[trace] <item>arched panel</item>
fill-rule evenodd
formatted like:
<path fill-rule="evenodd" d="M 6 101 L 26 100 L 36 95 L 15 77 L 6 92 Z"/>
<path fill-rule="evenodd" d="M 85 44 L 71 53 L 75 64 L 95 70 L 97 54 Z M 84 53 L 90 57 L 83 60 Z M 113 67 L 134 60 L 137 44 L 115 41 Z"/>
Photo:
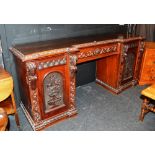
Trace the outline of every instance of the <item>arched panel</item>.
<path fill-rule="evenodd" d="M 125 62 L 123 72 L 122 81 L 127 80 L 131 78 L 133 78 L 134 72 L 134 68 L 136 56 L 134 52 L 128 52 L 125 58 Z"/>
<path fill-rule="evenodd" d="M 63 85 L 63 77 L 61 73 L 57 72 L 52 72 L 50 73 L 45 77 L 44 82 L 44 97 L 45 113 L 46 113 L 50 111 L 55 109 L 56 108 L 62 107 L 64 104 L 63 87 L 64 83 Z"/>

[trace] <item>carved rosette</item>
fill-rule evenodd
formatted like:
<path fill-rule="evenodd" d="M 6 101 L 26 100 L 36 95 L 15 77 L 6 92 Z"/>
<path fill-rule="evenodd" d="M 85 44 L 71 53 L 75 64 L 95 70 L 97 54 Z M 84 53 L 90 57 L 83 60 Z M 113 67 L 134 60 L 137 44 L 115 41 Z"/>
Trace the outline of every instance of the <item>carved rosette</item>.
<path fill-rule="evenodd" d="M 75 73 L 77 69 L 76 62 L 77 64 L 77 56 L 75 55 L 70 55 L 70 74 L 71 78 L 70 83 L 70 99 L 72 106 L 75 102 Z"/>
<path fill-rule="evenodd" d="M 27 82 L 29 86 L 30 95 L 32 106 L 32 111 L 33 119 L 35 122 L 39 122 L 41 119 L 39 108 L 38 99 L 38 90 L 36 86 L 36 82 L 37 78 L 36 73 L 37 66 L 36 66 L 35 62 L 27 62 L 26 65 L 27 76 L 26 79 L 27 77 Z"/>

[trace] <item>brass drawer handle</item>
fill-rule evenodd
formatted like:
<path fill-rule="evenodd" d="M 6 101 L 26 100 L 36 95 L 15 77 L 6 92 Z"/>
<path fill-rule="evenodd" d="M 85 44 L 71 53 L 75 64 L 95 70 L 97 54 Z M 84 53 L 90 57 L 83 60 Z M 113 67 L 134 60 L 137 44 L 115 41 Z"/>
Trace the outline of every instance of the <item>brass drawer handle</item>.
<path fill-rule="evenodd" d="M 155 80 L 155 76 L 151 76 L 151 78 L 150 76 L 151 80 Z"/>
<path fill-rule="evenodd" d="M 155 69 L 152 68 L 151 71 L 151 73 L 155 73 Z"/>

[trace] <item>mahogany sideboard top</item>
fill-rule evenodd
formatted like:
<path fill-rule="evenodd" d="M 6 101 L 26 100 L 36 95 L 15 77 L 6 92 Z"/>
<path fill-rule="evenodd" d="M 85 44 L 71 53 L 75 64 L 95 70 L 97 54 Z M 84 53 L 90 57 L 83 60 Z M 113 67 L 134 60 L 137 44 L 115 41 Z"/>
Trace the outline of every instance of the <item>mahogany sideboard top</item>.
<path fill-rule="evenodd" d="M 21 106 L 31 125 L 34 130 L 40 130 L 46 127 L 69 117 L 74 117 L 77 113 L 75 102 L 76 87 L 76 76 L 77 64 L 93 60 L 96 60 L 96 83 L 116 94 L 117 94 L 131 86 L 137 85 L 139 79 L 139 75 L 144 48 L 144 38 L 137 36 L 117 35 L 109 36 L 97 35 L 95 36 L 68 38 L 53 40 L 17 45 L 13 45 L 10 49 L 14 56 L 18 78 L 21 96 Z"/>
<path fill-rule="evenodd" d="M 87 36 L 68 38 L 59 39 L 44 41 L 29 43 L 25 44 L 15 45 L 9 49 L 13 52 L 13 53 L 23 61 L 34 59 L 50 55 L 58 53 L 67 52 L 78 51 L 79 48 L 81 48 L 99 45 L 105 44 L 116 43 L 120 42 L 121 43 L 125 43 L 131 41 L 141 40 L 145 38 L 138 36 L 132 36 L 117 34 L 115 35 L 110 35 L 112 36 L 106 35 L 108 36 L 102 35 L 97 35 Z"/>

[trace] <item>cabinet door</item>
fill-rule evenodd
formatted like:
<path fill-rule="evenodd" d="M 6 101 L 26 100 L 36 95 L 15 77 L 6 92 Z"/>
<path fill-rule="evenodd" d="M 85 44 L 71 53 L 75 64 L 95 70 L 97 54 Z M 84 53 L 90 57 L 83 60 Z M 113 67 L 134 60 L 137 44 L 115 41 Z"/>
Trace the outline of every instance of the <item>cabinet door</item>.
<path fill-rule="evenodd" d="M 66 57 L 60 56 L 62 57 L 55 57 L 51 59 L 41 60 L 38 65 L 38 81 L 39 95 L 40 111 L 41 109 L 42 119 L 45 119 L 49 117 L 54 116 L 63 112 L 70 108 L 69 96 L 69 92 L 70 90 L 69 83 L 70 79 L 69 78 L 69 71 Z"/>
<path fill-rule="evenodd" d="M 136 63 L 136 60 L 138 48 L 138 43 L 132 43 L 124 45 L 122 53 L 122 63 L 123 61 L 122 68 L 121 84 L 121 85 L 125 85 L 124 84 L 129 82 L 133 80 L 134 76 L 135 67 Z"/>

